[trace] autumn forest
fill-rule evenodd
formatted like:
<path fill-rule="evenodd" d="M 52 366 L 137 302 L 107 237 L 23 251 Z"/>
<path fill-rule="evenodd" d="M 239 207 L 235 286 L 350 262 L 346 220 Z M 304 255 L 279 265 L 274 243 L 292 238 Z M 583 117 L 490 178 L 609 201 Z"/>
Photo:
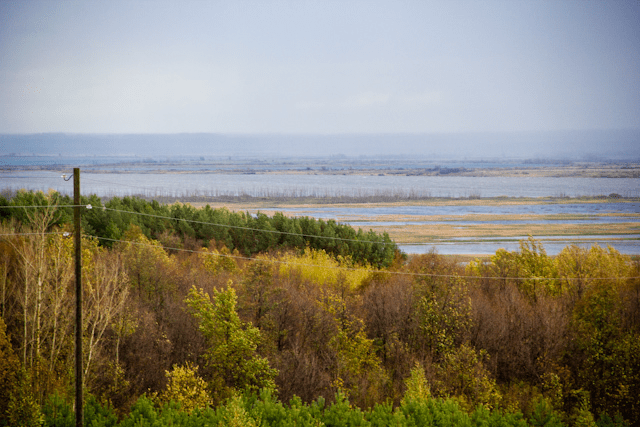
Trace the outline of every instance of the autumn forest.
<path fill-rule="evenodd" d="M 103 199 L 92 196 L 82 198 L 83 351 L 85 426 L 228 425 L 427 425 L 610 426 L 639 425 L 640 411 L 640 261 L 610 248 L 567 246 L 557 256 L 549 256 L 533 237 L 522 241 L 518 251 L 499 250 L 489 258 L 462 264 L 434 252 L 408 256 L 386 235 L 307 217 L 270 216 L 179 204 L 168 205 L 135 197 Z M 19 191 L 0 198 L 0 425 L 74 426 L 74 291 L 73 200 L 57 193 Z"/>

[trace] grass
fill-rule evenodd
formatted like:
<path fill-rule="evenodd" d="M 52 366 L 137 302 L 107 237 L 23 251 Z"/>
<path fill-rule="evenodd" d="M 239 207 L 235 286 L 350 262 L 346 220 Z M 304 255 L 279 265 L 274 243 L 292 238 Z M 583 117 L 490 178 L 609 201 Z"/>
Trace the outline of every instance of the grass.
<path fill-rule="evenodd" d="M 484 254 L 439 254 L 446 259 L 454 263 L 459 264 L 467 264 L 471 261 L 476 261 L 474 260 L 479 259 L 482 261 L 490 261 L 490 255 Z"/>
<path fill-rule="evenodd" d="M 457 225 L 453 222 L 449 224 L 427 224 L 388 226 L 375 226 L 367 227 L 378 232 L 387 232 L 394 241 L 405 243 L 443 242 L 453 239 L 468 238 L 472 241 L 476 238 L 504 238 L 531 235 L 536 236 L 565 236 L 569 237 L 626 234 L 640 234 L 640 223 L 584 224 L 499 224 L 477 225 Z"/>

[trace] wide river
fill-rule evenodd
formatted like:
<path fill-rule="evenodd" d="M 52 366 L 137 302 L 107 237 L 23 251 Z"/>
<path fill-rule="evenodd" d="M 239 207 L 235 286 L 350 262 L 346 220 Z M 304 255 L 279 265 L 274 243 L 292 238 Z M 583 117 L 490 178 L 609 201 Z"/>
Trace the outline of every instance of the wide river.
<path fill-rule="evenodd" d="M 101 173 L 83 172 L 81 176 L 81 190 L 84 195 L 95 194 L 101 197 L 136 195 L 184 197 L 193 196 L 244 195 L 260 197 L 284 195 L 325 197 L 330 196 L 411 195 L 420 196 L 464 198 L 469 197 L 556 197 L 563 196 L 574 197 L 618 194 L 625 197 L 640 197 L 640 178 L 604 178 L 492 177 L 356 175 L 191 173 L 184 171 L 173 173 L 114 173 Z M 301 210 L 299 214 L 323 218 L 338 218 L 355 226 L 366 227 L 370 223 L 349 220 L 348 216 L 369 216 L 374 222 L 377 215 L 454 215 L 477 214 L 509 215 L 514 214 L 588 214 L 610 213 L 611 218 L 593 216 L 592 221 L 625 222 L 624 213 L 640 213 L 639 203 L 598 203 L 596 204 L 465 206 L 401 206 L 393 208 L 371 208 L 361 212 L 346 207 L 341 211 L 321 207 Z M 51 171 L 14 171 L 0 171 L 0 190 L 56 190 L 64 194 L 73 194 L 72 181 L 63 180 L 60 173 Z M 479 238 L 472 241 L 450 241 L 436 244 L 400 245 L 407 253 L 422 253 L 434 248 L 444 254 L 492 253 L 501 247 L 514 251 L 518 246 L 518 238 L 492 240 Z M 586 236 L 567 238 L 533 236 L 544 240 L 545 249 L 551 254 L 559 252 L 567 244 L 574 243 L 587 246 L 595 242 L 602 246 L 610 244 L 623 253 L 640 254 L 640 233 L 623 236 Z M 625 219 L 631 223 L 637 219 Z"/>
<path fill-rule="evenodd" d="M 208 196 L 245 194 L 259 197 L 272 195 L 325 196 L 359 196 L 389 194 L 414 194 L 422 196 L 441 197 L 547 197 L 567 196 L 572 197 L 606 195 L 616 193 L 625 197 L 640 197 L 640 178 L 593 178 L 565 177 L 561 178 L 539 177 L 480 177 L 434 176 L 289 174 L 237 174 L 215 173 L 99 173 L 83 172 L 81 176 L 82 193 L 102 196 L 153 195 L 181 196 L 196 195 Z M 65 194 L 72 194 L 72 181 L 64 181 L 59 173 L 51 171 L 0 171 L 0 189 L 16 189 L 46 190 L 51 188 Z"/>

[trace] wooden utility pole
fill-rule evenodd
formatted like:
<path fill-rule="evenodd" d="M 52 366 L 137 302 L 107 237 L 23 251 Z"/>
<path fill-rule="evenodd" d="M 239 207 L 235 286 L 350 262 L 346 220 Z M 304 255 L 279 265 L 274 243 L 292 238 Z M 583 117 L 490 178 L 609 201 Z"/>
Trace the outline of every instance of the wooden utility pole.
<path fill-rule="evenodd" d="M 82 336 L 83 332 L 82 321 L 82 274 L 81 228 L 80 169 L 75 167 L 73 172 L 74 184 L 74 229 L 75 263 L 76 295 L 76 325 L 75 330 L 76 334 L 75 353 L 76 396 L 75 402 L 76 427 L 83 427 L 83 366 L 82 359 L 83 355 L 82 346 Z"/>

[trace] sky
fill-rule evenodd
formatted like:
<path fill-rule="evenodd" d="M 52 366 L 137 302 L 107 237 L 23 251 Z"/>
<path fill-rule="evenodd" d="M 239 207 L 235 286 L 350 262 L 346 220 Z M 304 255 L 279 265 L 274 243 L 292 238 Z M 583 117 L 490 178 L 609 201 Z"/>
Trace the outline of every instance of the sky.
<path fill-rule="evenodd" d="M 300 134 L 441 133 L 640 129 L 640 1 L 552 0 L 464 1 L 372 0 L 210 1 L 112 0 L 106 1 L 0 0 L 0 134 L 61 132 L 78 133 L 179 133 Z"/>

